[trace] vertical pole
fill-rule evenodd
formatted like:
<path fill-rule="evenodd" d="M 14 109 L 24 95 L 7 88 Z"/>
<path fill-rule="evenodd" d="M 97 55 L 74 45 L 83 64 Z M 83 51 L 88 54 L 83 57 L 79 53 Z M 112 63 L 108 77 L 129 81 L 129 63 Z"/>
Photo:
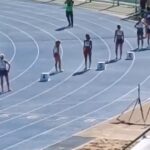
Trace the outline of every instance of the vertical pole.
<path fill-rule="evenodd" d="M 140 109 L 142 117 L 144 124 L 145 125 L 144 112 L 142 107 L 141 98 L 140 88 L 140 84 L 138 84 L 138 102 L 140 106 Z"/>
<path fill-rule="evenodd" d="M 140 101 L 140 84 L 138 84 L 138 98 Z"/>
<path fill-rule="evenodd" d="M 115 0 L 113 0 L 113 7 L 115 4 Z"/>
<path fill-rule="evenodd" d="M 135 0 L 135 13 L 139 12 L 138 11 L 137 0 Z"/>
<path fill-rule="evenodd" d="M 117 6 L 119 6 L 119 0 L 117 0 Z"/>

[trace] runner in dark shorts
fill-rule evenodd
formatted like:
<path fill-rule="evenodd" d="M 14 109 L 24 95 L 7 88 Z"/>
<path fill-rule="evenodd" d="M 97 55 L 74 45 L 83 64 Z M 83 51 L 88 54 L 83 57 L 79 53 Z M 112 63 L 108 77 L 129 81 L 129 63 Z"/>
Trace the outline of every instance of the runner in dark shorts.
<path fill-rule="evenodd" d="M 149 50 L 150 46 L 150 23 L 147 23 L 146 26 L 146 30 L 147 40 L 147 44 L 148 46 L 147 47 Z"/>
<path fill-rule="evenodd" d="M 116 60 L 118 59 L 118 47 L 120 51 L 120 60 L 122 57 L 122 49 L 124 41 L 124 33 L 121 29 L 121 26 L 119 25 L 117 25 L 117 30 L 115 32 L 114 40 L 115 44 L 115 48 Z"/>
<path fill-rule="evenodd" d="M 87 57 L 89 57 L 89 70 L 91 67 L 91 63 L 92 49 L 92 42 L 90 38 L 90 35 L 88 34 L 85 35 L 86 39 L 87 40 L 84 40 L 83 52 L 85 61 L 85 70 L 87 70 Z"/>
<path fill-rule="evenodd" d="M 68 27 L 73 27 L 73 9 L 74 1 L 72 0 L 67 0 L 65 1 L 66 7 L 66 15 L 68 23 Z"/>
<path fill-rule="evenodd" d="M 54 48 L 53 49 L 53 53 L 55 61 L 55 68 L 56 72 L 58 72 L 58 68 L 59 68 L 59 72 L 62 72 L 61 66 L 61 62 L 60 51 L 60 44 L 61 42 L 60 41 L 56 41 L 55 44 Z"/>
<path fill-rule="evenodd" d="M 5 77 L 7 85 L 7 87 L 8 91 L 12 91 L 10 90 L 9 81 L 9 75 L 8 74 L 10 70 L 10 65 L 7 60 L 4 59 L 4 55 L 2 54 L 0 54 L 0 72 L 1 86 L 1 90 L 3 94 L 4 90 L 4 85 L 3 87 L 4 82 L 3 78 Z"/>
<path fill-rule="evenodd" d="M 139 18 L 139 20 L 135 25 L 136 30 L 137 28 L 137 38 L 138 50 L 140 47 L 140 40 L 141 42 L 141 48 L 143 48 L 144 40 L 144 21 L 143 23 L 141 18 Z"/>

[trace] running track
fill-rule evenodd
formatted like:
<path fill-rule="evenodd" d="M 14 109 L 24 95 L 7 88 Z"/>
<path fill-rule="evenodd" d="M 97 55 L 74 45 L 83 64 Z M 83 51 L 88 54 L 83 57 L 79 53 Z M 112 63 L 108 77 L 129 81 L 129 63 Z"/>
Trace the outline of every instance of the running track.
<path fill-rule="evenodd" d="M 99 12 L 93 12 L 85 9 L 75 8 L 74 12 L 75 16 L 75 24 L 74 28 L 63 30 L 58 30 L 67 25 L 63 7 L 58 5 L 50 5 L 35 3 L 29 0 L 4 0 L 0 2 L 0 51 L 6 55 L 12 66 L 10 77 L 11 82 L 12 92 L 0 95 L 0 150 L 57 150 L 61 149 L 70 150 L 86 142 L 91 139 L 84 139 L 75 135 L 80 132 L 95 125 L 96 124 L 107 120 L 123 111 L 136 97 L 136 87 L 139 82 L 142 86 L 142 98 L 147 100 L 150 96 L 150 71 L 149 67 L 150 61 L 150 51 L 146 50 L 141 52 L 136 52 L 134 56 L 134 60 L 130 61 L 125 60 L 127 51 L 136 49 L 136 34 L 133 22 L 122 21 L 116 17 L 103 14 Z M 96 66 L 98 61 L 106 61 L 114 59 L 114 44 L 113 40 L 114 32 L 117 24 L 121 24 L 125 33 L 126 40 L 124 44 L 123 59 L 117 62 L 106 64 L 106 71 L 96 71 Z M 41 72 L 54 72 L 54 62 L 52 54 L 55 39 L 60 39 L 62 42 L 61 52 L 62 52 L 64 72 L 51 76 L 51 81 L 44 83 L 38 82 Z M 90 34 L 93 41 L 92 70 L 82 73 L 84 66 L 82 52 L 82 44 L 86 33 Z"/>

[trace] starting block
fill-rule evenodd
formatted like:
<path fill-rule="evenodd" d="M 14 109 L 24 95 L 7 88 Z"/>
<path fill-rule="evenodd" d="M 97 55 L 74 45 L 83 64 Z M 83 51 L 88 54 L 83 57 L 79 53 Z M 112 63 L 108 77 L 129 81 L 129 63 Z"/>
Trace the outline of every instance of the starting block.
<path fill-rule="evenodd" d="M 127 55 L 126 60 L 133 60 L 134 56 L 133 52 L 127 52 Z"/>
<path fill-rule="evenodd" d="M 105 70 L 105 62 L 98 62 L 97 65 L 97 69 L 98 71 Z"/>
<path fill-rule="evenodd" d="M 46 82 L 50 80 L 49 75 L 49 73 L 47 72 L 43 72 L 40 77 L 40 82 Z"/>

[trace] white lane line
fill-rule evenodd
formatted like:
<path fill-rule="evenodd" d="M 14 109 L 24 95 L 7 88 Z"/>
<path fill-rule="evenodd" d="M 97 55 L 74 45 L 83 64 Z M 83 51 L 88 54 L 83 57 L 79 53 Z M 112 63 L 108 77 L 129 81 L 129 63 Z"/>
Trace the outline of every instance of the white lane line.
<path fill-rule="evenodd" d="M 91 115 L 91 114 L 99 111 L 105 109 L 103 108 L 108 108 L 106 107 L 110 106 L 115 103 L 119 101 L 123 98 L 125 97 L 136 90 L 138 88 L 135 88 L 131 90 L 127 93 L 116 99 L 110 104 L 110 103 L 92 112 L 83 117 L 83 118 L 89 116 L 87 115 Z M 64 138 L 62 141 L 62 139 L 50 145 L 48 145 L 38 150 L 43 150 L 58 143 L 63 141 L 71 137 L 72 137 L 72 135 L 67 138 Z M 95 125 L 90 127 L 86 129 L 81 131 L 81 132 L 76 133 L 73 135 L 76 135 L 85 131 L 97 125 L 98 124 Z M 150 74 L 142 83 L 141 81 L 141 85 L 143 85 L 146 81 L 150 79 Z M 150 97 L 146 99 L 148 100 L 149 102 L 150 100 L 149 101 L 150 98 Z M 109 119 L 105 121 L 107 121 L 110 119 L 108 118 Z M 42 135 L 45 134 L 44 132 Z M 80 117 L 79 119 L 81 119 Z"/>
<path fill-rule="evenodd" d="M 36 82 L 40 79 L 38 79 L 34 81 L 28 85 L 20 89 L 19 90 L 12 93 L 2 98 L 0 98 L 0 102 L 2 99 L 5 99 L 18 93 L 30 87 L 36 83 L 38 83 Z M 81 41 L 76 35 L 69 31 L 66 31 L 67 33 L 72 35 L 73 36 L 79 41 L 80 41 L 81 44 Z M 48 22 L 37 19 L 36 20 L 42 21 L 40 22 L 46 23 L 52 25 L 56 27 L 60 27 L 59 26 Z M 49 71 L 50 73 L 54 68 L 54 67 Z M 63 48 L 61 48 L 62 50 L 63 53 Z M 32 19 L 33 19 L 33 18 L 32 17 Z M 55 37 L 55 39 L 56 39 L 56 38 Z"/>
<path fill-rule="evenodd" d="M 64 96 L 61 97 L 52 102 L 45 105 L 44 105 L 32 110 L 32 111 L 25 113 L 24 114 L 19 116 L 20 117 L 21 117 L 28 114 L 32 112 L 40 109 L 50 105 L 59 101 L 76 92 L 90 83 L 96 79 L 101 73 L 101 72 L 99 73 L 93 78 L 78 88 L 72 91 Z M 7 135 L 15 132 L 30 126 L 42 121 L 43 121 L 49 118 L 57 115 L 61 113 L 67 111 L 65 110 L 69 110 L 73 108 L 74 108 L 80 104 L 82 102 L 78 103 L 76 104 L 78 105 L 75 105 L 66 109 L 62 110 L 64 111 L 57 112 L 57 113 L 47 117 L 43 118 L 40 120 L 33 122 L 32 123 L 22 127 L 15 130 L 13 130 L 4 134 L 0 136 L 0 138 Z M 85 29 L 91 32 L 97 36 L 97 37 L 101 39 L 106 46 L 109 53 L 109 60 L 111 56 L 109 45 L 108 47 L 108 45 L 105 40 L 100 37 L 100 36 L 93 32 L 88 29 Z M 10 120 L 14 119 L 13 117 L 12 119 L 6 120 L 3 122 L 3 120 L 0 124 Z"/>
<path fill-rule="evenodd" d="M 10 60 L 8 61 L 11 63 L 13 61 L 16 54 L 16 46 L 12 38 L 5 33 L 1 31 L 0 30 L 0 34 L 1 34 L 7 38 L 7 40 L 8 38 L 11 43 L 13 48 L 13 54 Z"/>
<path fill-rule="evenodd" d="M 4 109 L 0 110 L 2 111 L 6 110 Z M 23 103 L 18 103 L 21 104 Z M 11 108 L 13 107 L 12 105 Z M 31 17 L 30 16 L 30 18 L 31 18 Z M 33 18 L 32 17 L 32 19 L 33 19 Z M 15 106 L 16 106 L 16 105 L 15 104 Z"/>
<path fill-rule="evenodd" d="M 20 77 L 26 72 L 35 64 L 38 59 L 39 55 L 39 47 L 37 42 L 31 35 L 24 31 L 20 29 L 15 26 L 2 22 L 0 22 L 1 23 L 5 25 L 13 28 L 21 32 L 22 33 L 23 33 L 33 41 L 35 45 L 37 50 L 37 54 L 34 60 L 31 65 L 28 66 L 30 67 L 28 67 L 22 72 L 18 75 L 9 81 L 11 82 L 15 80 Z M 7 17 L 0 14 L 0 16 L 5 17 L 5 18 Z"/>
<path fill-rule="evenodd" d="M 89 115 L 105 108 L 115 103 L 118 99 L 117 99 L 113 101 L 112 102 L 105 105 L 101 107 L 100 108 L 93 111 L 77 118 L 76 119 L 72 119 L 72 120 L 62 124 L 61 125 L 51 129 L 45 131 L 35 135 L 36 136 L 33 136 L 27 139 L 20 141 L 22 142 L 17 142 L 17 143 L 10 146 L 6 148 L 2 149 L 3 150 L 7 150 L 11 148 L 13 148 L 21 144 L 26 142 L 31 141 L 31 140 L 41 136 L 42 135 L 46 134 L 52 131 L 54 131 L 54 130 L 69 124 L 73 122 L 83 118 Z M 93 96 L 88 99 L 89 100 L 91 99 L 94 98 L 94 96 Z M 95 96 L 95 97 L 98 96 L 99 95 L 98 92 Z M 54 145 L 53 143 L 52 145 Z M 51 146 L 50 144 L 49 146 Z"/>
<path fill-rule="evenodd" d="M 46 133 L 54 130 L 62 126 L 62 125 L 55 128 L 53 128 L 44 132 L 43 132 L 32 137 L 17 143 L 5 149 L 8 149 L 16 146 L 17 145 L 18 145 L 27 141 L 31 141 L 30 140 L 35 138 Z M 82 104 L 83 103 L 85 102 L 80 102 L 82 103 L 78 103 L 78 104 L 74 106 L 69 108 L 70 109 L 64 110 L 66 111 L 76 107 L 77 106 Z M 81 117 L 80 117 L 77 119 L 75 119 L 64 124 L 63 125 L 63 126 L 68 124 L 72 122 L 81 118 L 83 118 L 83 116 Z M 124 76 L 127 74 L 132 67 L 134 61 L 133 61 L 131 66 L 129 68 Z M 91 98 L 87 100 L 90 100 L 99 95 L 100 94 L 96 94 L 95 96 L 89 97 Z M 110 88 L 113 84 L 110 86 L 109 86 Z M 109 87 L 105 88 L 108 89 L 108 88 Z M 105 91 L 105 90 L 106 89 L 102 90 Z M 83 115 L 85 116 L 87 115 Z M 121 78 L 120 79 L 121 81 Z"/>
<path fill-rule="evenodd" d="M 30 98 L 25 100 L 25 101 L 17 103 L 17 104 L 12 105 L 9 107 L 8 107 L 5 109 L 0 110 L 0 112 L 10 108 L 12 108 L 18 105 L 22 104 L 31 100 L 39 96 L 41 96 L 41 95 L 50 91 L 57 87 L 72 77 L 72 75 L 80 69 L 82 67 L 83 63 L 82 61 L 82 64 L 72 73 L 71 74 L 71 75 L 70 75 L 66 78 L 54 86 L 42 92 L 37 94 L 38 95 L 34 95 L 34 96 Z M 19 23 L 18 19 L 13 19 L 10 17 L 6 17 L 9 18 L 12 20 L 17 20 Z M 81 43 L 83 42 L 77 37 L 77 38 L 80 42 Z M 34 26 L 32 24 L 24 22 L 27 24 L 31 24 L 29 25 Z M 44 29 L 40 29 L 39 27 L 35 27 L 38 28 L 41 30 L 42 30 Z M 43 30 L 45 31 L 43 32 L 47 32 L 48 33 L 47 31 Z M 7 16 L 2 16 L 4 17 L 5 17 Z M 1 98 L 0 102 L 2 100 Z M 3 15 L 0 15 L 1 16 Z"/>
<path fill-rule="evenodd" d="M 119 112 L 118 114 L 105 120 L 100 123 L 94 125 L 79 132 L 69 137 L 70 138 L 74 136 L 79 136 L 79 134 L 83 134 L 82 133 L 87 131 L 95 127 L 101 125 L 99 124 L 103 124 L 116 118 L 121 114 Z M 86 142 L 83 144 L 75 148 L 71 149 L 72 150 L 78 150 L 78 149 L 83 147 L 87 145 L 87 144 L 92 142 L 96 140 L 94 139 L 92 140 L 91 140 L 87 142 Z M 150 100 L 148 97 L 144 102 L 143 100 L 144 104 L 145 106 L 145 104 L 150 102 Z M 125 112 L 126 113 L 127 113 L 131 111 L 131 109 L 130 109 Z M 44 148 L 40 149 L 41 150 L 45 150 L 49 147 L 45 147 L 47 148 L 42 149 Z"/>
<path fill-rule="evenodd" d="M 85 86 L 94 80 L 99 74 L 97 76 L 90 81 L 85 84 L 79 88 L 75 89 L 74 91 L 69 93 L 66 95 L 62 97 L 57 100 L 54 101 L 54 102 L 50 103 L 49 104 L 49 105 L 57 101 L 64 98 L 65 97 L 66 97 L 72 94 Z M 110 58 L 110 49 L 109 51 L 109 60 Z M 44 104 L 44 107 L 48 105 L 47 103 L 45 106 Z M 3 110 L 5 109 L 1 110 L 1 111 L 5 111 Z M 0 124 L 3 123 L 2 121 Z M 105 44 L 107 44 L 106 41 Z M 108 44 L 107 47 L 108 49 Z M 40 108 L 42 108 L 41 106 Z M 35 110 L 37 110 L 36 108 Z M 31 98 L 30 97 L 30 99 L 31 99 Z M 12 106 L 11 105 L 11 107 L 12 107 Z M 13 119 L 13 118 L 12 117 L 12 119 Z"/>
<path fill-rule="evenodd" d="M 90 83 L 86 83 L 86 84 L 80 87 L 82 88 L 84 86 Z M 96 77 L 91 80 L 92 81 L 98 76 L 98 74 Z M 110 60 L 110 55 L 109 58 Z M 76 90 L 78 90 L 81 88 L 78 89 Z M 69 94 L 70 95 L 72 92 Z M 109 52 L 110 54 L 110 51 Z"/>

